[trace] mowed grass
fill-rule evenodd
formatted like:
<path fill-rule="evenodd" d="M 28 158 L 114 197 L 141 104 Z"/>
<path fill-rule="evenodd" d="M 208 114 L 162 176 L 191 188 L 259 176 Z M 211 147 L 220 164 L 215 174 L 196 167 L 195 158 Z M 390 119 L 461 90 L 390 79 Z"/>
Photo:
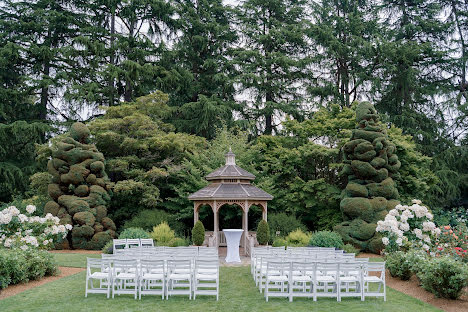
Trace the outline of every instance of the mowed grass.
<path fill-rule="evenodd" d="M 54 256 L 57 262 L 58 266 L 73 267 L 82 268 L 86 268 L 86 259 L 87 257 L 92 258 L 99 258 L 102 256 L 99 254 L 87 254 L 67 253 L 53 253 Z"/>
<path fill-rule="evenodd" d="M 176 312 L 185 311 L 203 312 L 214 311 L 273 311 L 414 311 L 440 311 L 432 306 L 387 287 L 387 302 L 383 302 L 383 298 L 366 298 L 365 303 L 355 298 L 344 298 L 339 304 L 336 299 L 320 298 L 315 303 L 310 299 L 296 299 L 290 304 L 286 298 L 271 298 L 268 303 L 257 289 L 251 276 L 249 267 L 221 267 L 220 276 L 220 299 L 217 303 L 214 297 L 199 297 L 195 300 L 190 301 L 187 296 L 178 296 L 172 297 L 167 301 L 155 296 L 144 296 L 141 301 L 135 300 L 130 296 L 124 295 L 118 296 L 114 299 L 107 299 L 104 295 L 90 294 L 88 298 L 84 298 L 85 278 L 85 272 L 78 273 L 24 292 L 0 301 L 0 311 L 95 311 L 172 311 Z M 85 260 L 87 256 L 97 257 L 97 255 L 56 254 L 57 261 L 62 265 L 85 267 Z"/>

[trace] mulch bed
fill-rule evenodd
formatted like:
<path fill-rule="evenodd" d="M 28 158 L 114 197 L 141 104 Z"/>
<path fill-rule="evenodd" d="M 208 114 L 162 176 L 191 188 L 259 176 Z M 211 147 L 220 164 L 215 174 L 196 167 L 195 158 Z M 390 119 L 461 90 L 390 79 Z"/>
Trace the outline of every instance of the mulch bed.
<path fill-rule="evenodd" d="M 65 249 L 63 250 L 51 250 L 48 252 L 55 253 L 68 253 L 85 254 L 100 254 L 103 252 L 99 250 L 83 250 L 77 249 L 75 250 Z"/>

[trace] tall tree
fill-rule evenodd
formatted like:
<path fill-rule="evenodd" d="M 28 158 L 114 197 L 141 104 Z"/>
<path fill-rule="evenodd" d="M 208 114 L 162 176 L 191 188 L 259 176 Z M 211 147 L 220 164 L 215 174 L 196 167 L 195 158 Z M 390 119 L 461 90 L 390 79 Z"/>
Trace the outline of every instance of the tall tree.
<path fill-rule="evenodd" d="M 241 39 L 239 48 L 235 54 L 235 61 L 239 71 L 238 80 L 242 97 L 250 97 L 244 102 L 243 115 L 256 124 L 256 131 L 271 135 L 277 127 L 278 118 L 288 114 L 296 118 L 301 118 L 301 107 L 303 96 L 301 85 L 307 75 L 307 67 L 309 60 L 306 55 L 308 45 L 305 34 L 305 30 L 307 26 L 305 7 L 306 0 L 245 0 L 237 9 L 237 21 Z"/>
<path fill-rule="evenodd" d="M 365 98 L 374 77 L 374 71 L 380 67 L 379 51 L 380 47 L 377 18 L 371 9 L 371 5 L 366 1 L 339 0 L 333 1 L 322 0 L 310 3 L 312 25 L 308 33 L 311 41 L 310 51 L 313 62 L 313 69 L 311 73 L 311 82 L 308 86 L 309 94 L 320 103 L 332 101 L 344 107 L 350 107 L 352 102 Z"/>
<path fill-rule="evenodd" d="M 165 67 L 174 69 L 176 82 L 171 80 L 162 88 L 170 94 L 170 105 L 175 107 L 172 121 L 176 126 L 178 130 L 203 136 L 207 138 L 213 138 L 217 129 L 226 124 L 231 124 L 233 119 L 232 115 L 234 91 L 232 76 L 233 70 L 233 63 L 229 60 L 230 48 L 236 39 L 236 34 L 230 24 L 232 13 L 230 9 L 222 4 L 222 0 L 176 0 L 174 5 L 178 18 L 177 32 L 180 34 L 175 43 L 173 51 L 164 55 Z"/>

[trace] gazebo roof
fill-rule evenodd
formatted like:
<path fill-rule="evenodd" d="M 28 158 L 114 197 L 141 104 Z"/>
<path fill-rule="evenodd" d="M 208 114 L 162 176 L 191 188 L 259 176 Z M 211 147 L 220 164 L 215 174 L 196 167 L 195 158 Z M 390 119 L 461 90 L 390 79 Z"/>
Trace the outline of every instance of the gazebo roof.
<path fill-rule="evenodd" d="M 236 165 L 235 162 L 235 154 L 230 150 L 226 155 L 225 153 L 226 161 L 225 166 L 219 168 L 214 171 L 206 176 L 206 180 L 227 179 L 240 179 L 253 180 L 255 179 L 255 175 Z"/>
<path fill-rule="evenodd" d="M 273 199 L 273 196 L 251 184 L 245 184 L 237 183 L 233 184 L 217 183 L 212 183 L 200 190 L 192 194 L 187 198 L 190 200 L 208 200 L 231 199 L 238 199 L 261 200 L 269 200 Z"/>

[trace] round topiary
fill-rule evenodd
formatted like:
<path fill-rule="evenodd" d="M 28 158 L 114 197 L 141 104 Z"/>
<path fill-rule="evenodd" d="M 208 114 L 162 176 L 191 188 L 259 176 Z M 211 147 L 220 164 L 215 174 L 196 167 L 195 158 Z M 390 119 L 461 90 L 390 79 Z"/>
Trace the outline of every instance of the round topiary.
<path fill-rule="evenodd" d="M 333 247 L 337 248 L 342 249 L 344 245 L 343 241 L 341 237 L 338 233 L 329 231 L 320 231 L 313 233 L 310 240 L 310 244 L 311 246 L 320 247 Z"/>
<path fill-rule="evenodd" d="M 192 238 L 193 244 L 197 246 L 201 246 L 203 244 L 205 237 L 205 229 L 203 224 L 199 219 L 195 224 L 192 230 Z"/>
<path fill-rule="evenodd" d="M 258 225 L 257 230 L 257 240 L 260 245 L 265 245 L 268 243 L 269 239 L 269 235 L 270 233 L 268 224 L 265 220 L 261 220 Z"/>

